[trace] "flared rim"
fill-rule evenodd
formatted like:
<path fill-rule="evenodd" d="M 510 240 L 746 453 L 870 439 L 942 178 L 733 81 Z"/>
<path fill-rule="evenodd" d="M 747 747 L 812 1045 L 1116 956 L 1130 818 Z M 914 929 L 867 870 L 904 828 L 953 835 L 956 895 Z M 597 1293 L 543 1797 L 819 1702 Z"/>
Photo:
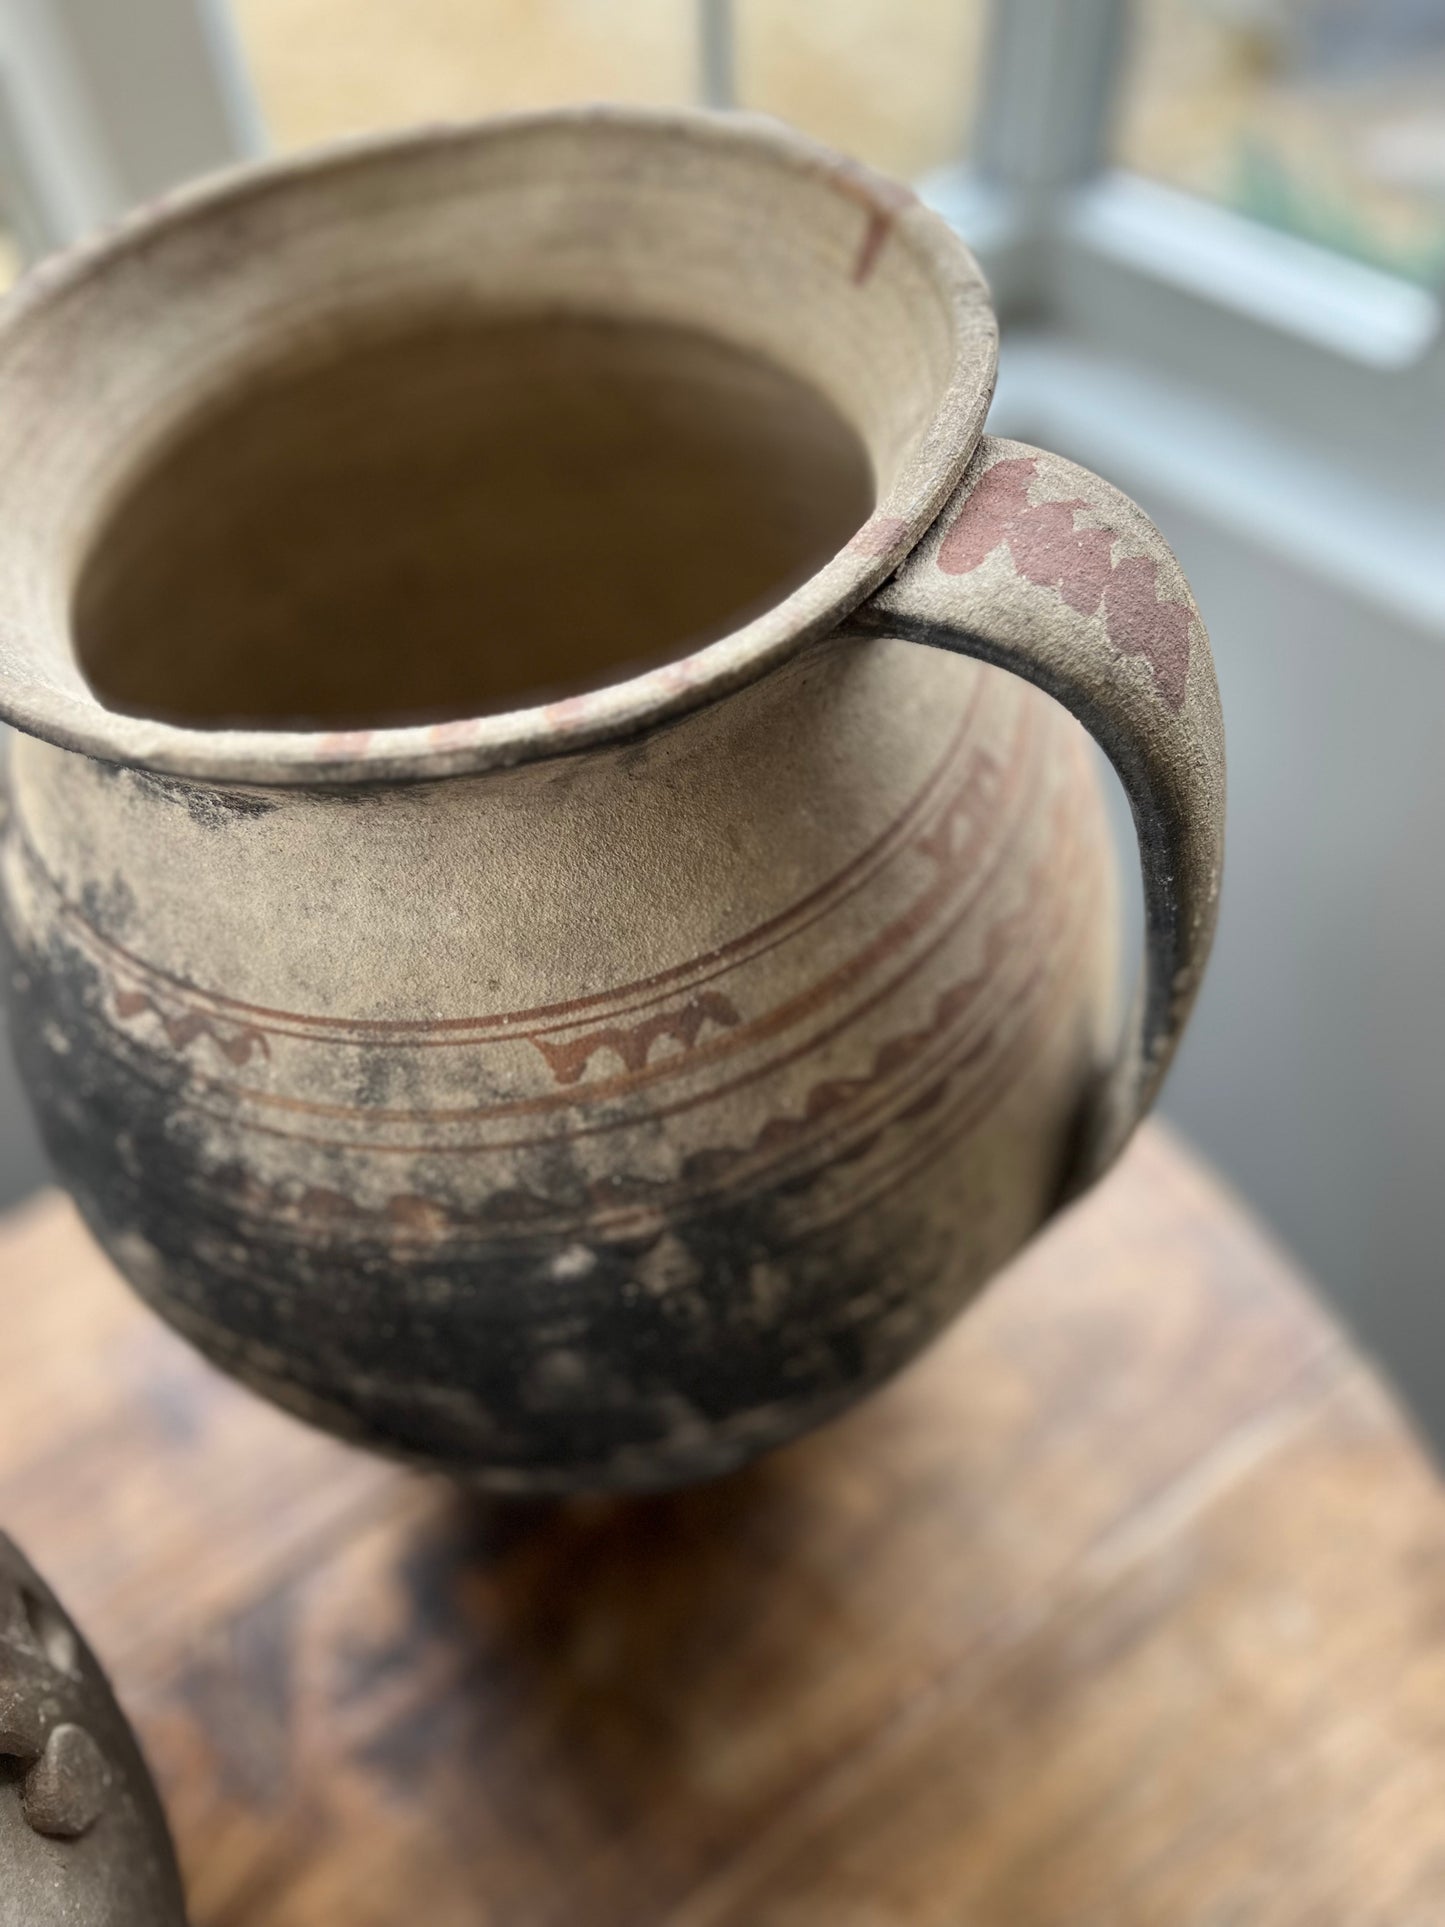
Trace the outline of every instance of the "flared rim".
<path fill-rule="evenodd" d="M 594 690 L 527 707 L 428 724 L 325 731 L 191 728 L 107 708 L 91 691 L 46 684 L 16 687 L 0 651 L 0 716 L 25 733 L 99 759 L 206 782 L 267 785 L 322 785 L 433 779 L 559 756 L 644 732 L 754 681 L 833 629 L 900 565 L 940 512 L 976 449 L 993 389 L 997 331 L 987 285 L 970 251 L 946 224 L 895 182 L 778 122 L 749 114 L 607 106 L 557 109 L 355 138 L 286 158 L 249 164 L 189 184 L 30 271 L 0 309 L 0 354 L 20 327 L 34 327 L 48 306 L 141 251 L 166 232 L 321 176 L 337 178 L 397 156 L 510 141 L 550 125 L 595 125 L 638 140 L 679 138 L 765 153 L 777 165 L 835 185 L 894 246 L 906 247 L 923 267 L 950 318 L 952 362 L 935 411 L 867 522 L 819 570 L 770 608 L 693 653 Z M 50 650 L 69 655 L 68 612 L 56 612 L 61 632 L 39 639 Z M 12 622 L 0 566 L 0 637 Z"/>

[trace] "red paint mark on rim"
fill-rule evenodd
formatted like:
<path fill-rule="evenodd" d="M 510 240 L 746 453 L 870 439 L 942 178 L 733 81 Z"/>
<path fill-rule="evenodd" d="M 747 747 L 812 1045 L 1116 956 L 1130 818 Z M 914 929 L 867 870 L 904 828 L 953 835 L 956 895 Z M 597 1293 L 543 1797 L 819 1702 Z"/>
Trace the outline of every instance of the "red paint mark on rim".
<path fill-rule="evenodd" d="M 439 722 L 429 727 L 427 734 L 429 743 L 441 748 L 464 746 L 470 743 L 478 733 L 479 718 L 466 718 Z"/>
<path fill-rule="evenodd" d="M 583 721 L 598 707 L 596 693 L 585 693 L 562 698 L 546 705 L 543 712 L 547 725 L 556 728 L 565 728 Z"/>
<path fill-rule="evenodd" d="M 852 277 L 854 284 L 861 286 L 868 280 L 872 273 L 893 225 L 892 212 L 876 207 L 870 214 L 862 243 L 855 261 Z"/>
<path fill-rule="evenodd" d="M 659 685 L 671 693 L 681 693 L 691 690 L 697 683 L 700 671 L 695 657 L 687 657 L 677 662 L 665 665 L 655 672 L 656 679 Z"/>
<path fill-rule="evenodd" d="M 875 515 L 858 530 L 846 545 L 846 553 L 862 556 L 875 557 L 890 553 L 908 532 L 909 522 L 903 517 L 879 513 Z"/>
<path fill-rule="evenodd" d="M 917 197 L 911 188 L 846 160 L 838 163 L 831 175 L 834 184 L 842 195 L 863 209 L 867 222 L 852 272 L 854 285 L 863 285 L 871 275 L 898 215 L 916 203 Z"/>
<path fill-rule="evenodd" d="M 370 746 L 375 732 L 370 729 L 331 732 L 321 737 L 316 749 L 320 756 L 328 758 L 347 758 L 364 754 Z"/>

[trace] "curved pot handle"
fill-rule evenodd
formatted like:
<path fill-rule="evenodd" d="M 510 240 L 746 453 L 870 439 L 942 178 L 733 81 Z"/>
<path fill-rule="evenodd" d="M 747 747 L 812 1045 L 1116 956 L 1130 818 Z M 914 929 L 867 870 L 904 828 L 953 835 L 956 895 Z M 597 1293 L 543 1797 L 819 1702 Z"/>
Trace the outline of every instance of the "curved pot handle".
<path fill-rule="evenodd" d="M 1000 665 L 1037 685 L 1075 714 L 1109 755 L 1130 799 L 1139 841 L 1144 886 L 1145 960 L 1122 1046 L 1086 1118 L 1063 1195 L 1076 1195 L 1108 1167 L 1152 1103 L 1191 1009 L 1213 937 L 1223 857 L 1225 758 L 1218 690 L 1206 632 L 1178 563 L 1149 519 L 1122 493 L 1072 462 L 1020 443 L 985 437 L 959 486 L 933 528 L 894 576 L 847 620 L 847 632 L 907 638 Z"/>

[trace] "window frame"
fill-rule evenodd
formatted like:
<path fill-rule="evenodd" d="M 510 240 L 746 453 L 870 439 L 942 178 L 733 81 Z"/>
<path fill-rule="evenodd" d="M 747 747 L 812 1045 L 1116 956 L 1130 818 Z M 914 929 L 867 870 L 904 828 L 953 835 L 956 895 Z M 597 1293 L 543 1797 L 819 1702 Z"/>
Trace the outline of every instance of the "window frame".
<path fill-rule="evenodd" d="M 1131 0 L 990 0 L 973 136 L 959 163 L 929 177 L 923 191 L 973 246 L 992 282 L 1006 332 L 1000 419 L 1130 455 L 1131 471 L 1158 475 L 1195 505 L 1386 601 L 1445 631 L 1445 586 L 1433 556 L 1445 488 L 1445 337 L 1440 296 L 1196 197 L 1114 168 L 1110 152 L 1118 102 L 1127 81 Z M 122 28 L 114 0 L 9 0 L 0 14 L 0 161 L 20 242 L 29 253 L 64 242 L 181 177 L 265 149 L 263 127 L 227 0 L 127 0 Z M 697 0 L 699 95 L 718 106 L 735 98 L 735 29 L 731 0 Z M 156 114 L 154 93 L 186 110 Z"/>
<path fill-rule="evenodd" d="M 0 8 L 0 199 L 23 252 L 31 257 L 73 241 L 182 179 L 264 151 L 262 123 L 226 0 L 127 0 L 123 11 L 114 0 L 4 0 Z"/>
<path fill-rule="evenodd" d="M 923 182 L 924 194 L 972 244 L 991 280 L 1006 333 L 995 422 L 1152 481 L 1173 499 L 1445 637 L 1445 572 L 1439 568 L 1439 525 L 1445 502 L 1445 337 L 1440 295 L 1228 209 L 1113 166 L 1110 150 L 1120 89 L 1126 84 L 1131 0 L 992 0 L 976 137 L 965 160 Z"/>

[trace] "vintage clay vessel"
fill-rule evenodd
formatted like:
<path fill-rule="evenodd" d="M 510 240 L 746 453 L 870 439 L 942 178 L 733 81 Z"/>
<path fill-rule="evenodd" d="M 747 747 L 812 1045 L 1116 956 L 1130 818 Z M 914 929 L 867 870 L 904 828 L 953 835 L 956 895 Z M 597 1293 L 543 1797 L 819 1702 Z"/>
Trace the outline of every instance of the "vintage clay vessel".
<path fill-rule="evenodd" d="M 904 191 L 776 126 L 740 117 L 572 111 L 370 142 L 203 185 L 29 278 L 0 323 L 0 701 L 16 727 L 3 866 L 14 1040 L 53 1157 L 99 1239 L 140 1293 L 210 1358 L 291 1409 L 356 1440 L 516 1492 L 659 1485 L 718 1473 L 834 1414 L 913 1356 L 1058 1206 L 1104 1170 L 1155 1093 L 1195 994 L 1213 929 L 1221 859 L 1224 754 L 1209 645 L 1177 564 L 1145 516 L 1107 484 L 1048 453 L 980 438 L 996 361 L 987 290 L 963 245 Z M 1114 879 L 1088 747 L 1071 709 L 1119 767 L 1139 821 L 1149 933 L 1143 986 L 1121 1043 L 1114 1008 Z"/>
<path fill-rule="evenodd" d="M 0 1533 L 0 1927 L 185 1927 L 179 1876 L 165 1819 L 141 1754 L 100 1667 L 48 1587 L 12 1542 Z"/>

